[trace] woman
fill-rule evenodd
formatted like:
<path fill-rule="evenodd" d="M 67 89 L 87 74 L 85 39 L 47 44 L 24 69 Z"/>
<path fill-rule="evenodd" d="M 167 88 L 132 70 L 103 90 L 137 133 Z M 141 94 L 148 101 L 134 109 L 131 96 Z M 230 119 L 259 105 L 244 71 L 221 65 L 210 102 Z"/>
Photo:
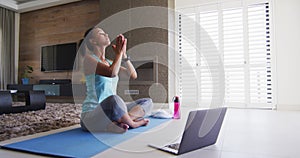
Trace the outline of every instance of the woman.
<path fill-rule="evenodd" d="M 86 78 L 87 94 L 86 98 L 83 103 L 81 118 L 81 125 L 84 130 L 93 131 L 107 131 L 121 133 L 126 132 L 130 128 L 135 128 L 147 125 L 150 120 L 142 118 L 146 115 L 149 115 L 153 105 L 151 99 L 149 98 L 140 99 L 127 105 L 124 102 L 120 97 L 116 95 L 116 91 L 118 79 L 118 75 L 126 75 L 133 79 L 137 79 L 137 74 L 127 55 L 126 50 L 127 39 L 122 35 L 118 35 L 116 39 L 116 44 L 112 45 L 115 54 L 115 58 L 113 61 L 109 60 L 105 57 L 105 50 L 111 43 L 109 37 L 102 29 L 96 27 L 88 30 L 85 34 L 85 39 L 82 44 L 84 52 L 84 61 L 83 59 L 84 73 Z M 125 62 L 123 67 L 121 64 L 122 60 Z"/>

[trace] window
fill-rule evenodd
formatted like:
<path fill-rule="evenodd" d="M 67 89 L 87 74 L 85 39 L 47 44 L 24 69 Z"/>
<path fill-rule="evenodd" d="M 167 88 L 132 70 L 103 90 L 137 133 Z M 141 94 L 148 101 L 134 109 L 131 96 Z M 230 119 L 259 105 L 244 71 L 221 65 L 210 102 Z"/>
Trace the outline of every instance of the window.
<path fill-rule="evenodd" d="M 209 9 L 204 9 L 200 7 L 191 9 L 191 7 L 188 12 L 183 9 L 177 16 L 178 20 L 177 25 L 179 35 L 177 39 L 178 40 L 179 78 L 180 95 L 182 99 L 182 104 L 188 106 L 192 105 L 205 106 L 210 106 L 215 103 L 220 104 L 224 102 L 228 107 L 268 108 L 272 108 L 275 104 L 273 100 L 273 91 L 271 62 L 270 31 L 269 3 L 260 3 L 258 4 L 246 4 L 234 6 L 219 4 Z"/>

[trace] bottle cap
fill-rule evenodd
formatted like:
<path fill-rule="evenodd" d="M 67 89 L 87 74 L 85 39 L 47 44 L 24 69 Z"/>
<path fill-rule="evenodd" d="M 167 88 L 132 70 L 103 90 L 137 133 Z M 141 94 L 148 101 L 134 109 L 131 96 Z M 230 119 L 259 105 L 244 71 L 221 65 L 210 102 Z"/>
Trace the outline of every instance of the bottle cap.
<path fill-rule="evenodd" d="M 179 97 L 178 96 L 174 96 L 173 100 L 175 101 L 173 102 L 179 102 Z"/>

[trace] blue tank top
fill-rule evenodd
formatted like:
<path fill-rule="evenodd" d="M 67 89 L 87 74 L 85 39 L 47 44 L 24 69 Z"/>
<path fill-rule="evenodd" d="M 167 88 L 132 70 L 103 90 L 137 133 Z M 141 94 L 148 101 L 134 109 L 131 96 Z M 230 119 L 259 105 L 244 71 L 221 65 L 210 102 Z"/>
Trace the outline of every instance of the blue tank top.
<path fill-rule="evenodd" d="M 82 108 L 82 112 L 92 111 L 93 110 L 106 98 L 112 95 L 116 95 L 117 84 L 119 79 L 118 76 L 114 77 L 107 77 L 99 75 L 95 74 L 90 74 L 85 76 L 86 80 L 86 84 L 87 90 L 86 97 L 83 103 Z M 99 62 L 101 62 L 101 61 L 97 56 L 93 54 L 92 56 Z M 110 61 L 106 59 L 106 60 L 110 65 L 112 64 L 111 61 Z"/>

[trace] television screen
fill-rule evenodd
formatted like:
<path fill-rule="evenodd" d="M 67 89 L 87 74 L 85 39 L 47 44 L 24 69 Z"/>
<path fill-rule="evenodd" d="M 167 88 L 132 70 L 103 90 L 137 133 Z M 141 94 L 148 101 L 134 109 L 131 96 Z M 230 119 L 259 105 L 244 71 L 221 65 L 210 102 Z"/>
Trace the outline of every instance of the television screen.
<path fill-rule="evenodd" d="M 76 56 L 77 50 L 77 43 L 65 43 L 67 44 L 62 44 L 47 46 L 43 46 L 41 49 L 41 71 L 45 72 L 50 71 L 62 71 L 73 70 L 73 67 Z"/>

